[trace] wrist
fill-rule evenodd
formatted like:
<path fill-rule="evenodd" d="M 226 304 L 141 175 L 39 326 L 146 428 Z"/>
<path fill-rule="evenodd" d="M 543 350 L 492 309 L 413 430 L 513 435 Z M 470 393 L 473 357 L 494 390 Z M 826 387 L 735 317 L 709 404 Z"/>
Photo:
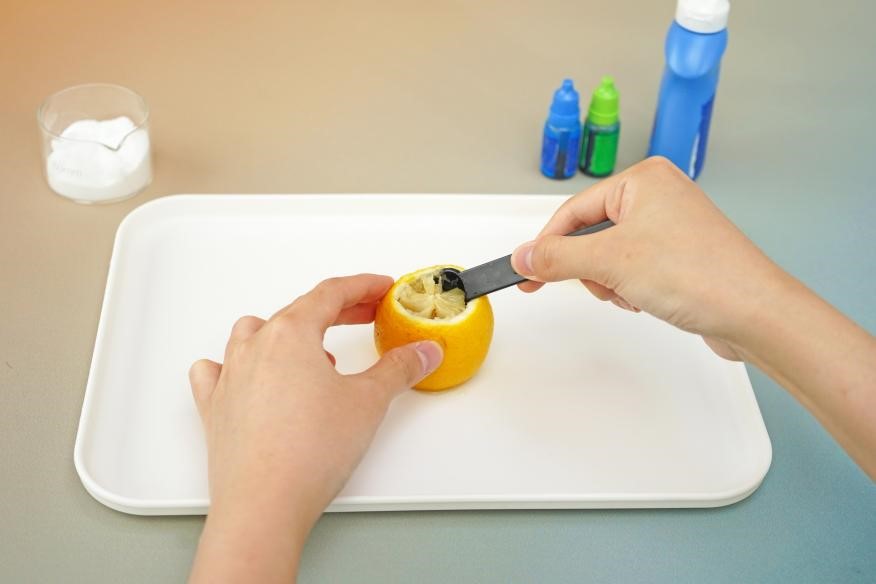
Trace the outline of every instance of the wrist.
<path fill-rule="evenodd" d="M 872 478 L 876 478 L 876 449 L 876 407 L 876 338 L 849 319 L 797 280 L 787 276 L 772 295 L 766 295 L 767 302 L 758 303 L 749 315 L 747 328 L 738 338 L 735 349 L 740 357 L 758 367 L 785 389 L 810 411 Z"/>
<path fill-rule="evenodd" d="M 726 333 L 722 336 L 740 355 L 745 361 L 755 363 L 759 360 L 764 351 L 769 351 L 771 346 L 782 342 L 788 333 L 787 326 L 796 323 L 802 304 L 805 304 L 815 296 L 798 280 L 777 266 L 772 265 L 766 273 L 754 275 L 749 281 L 749 286 L 737 292 L 734 309 L 727 312 L 731 315 L 731 321 L 726 328 Z"/>
<path fill-rule="evenodd" d="M 314 506 L 306 502 L 301 488 L 276 474 L 268 478 L 263 474 L 252 473 L 216 482 L 223 486 L 212 493 L 210 507 L 192 573 L 193 582 L 294 581 L 304 544 L 322 509 L 314 510 Z"/>
<path fill-rule="evenodd" d="M 210 526 L 211 519 L 217 524 L 224 525 L 223 529 L 232 529 L 232 533 L 255 531 L 266 536 L 283 538 L 291 543 L 303 543 L 321 514 L 322 509 L 314 510 L 313 505 L 309 504 L 301 490 L 292 485 L 278 485 L 272 480 L 244 481 L 235 488 L 219 491 L 212 495 L 206 528 Z"/>
<path fill-rule="evenodd" d="M 231 504 L 220 502 L 211 505 L 200 541 L 191 579 L 192 582 L 244 582 L 253 581 L 266 582 L 281 581 L 290 582 L 295 580 L 303 547 L 313 523 L 289 505 L 279 505 L 268 499 L 251 499 Z"/>
<path fill-rule="evenodd" d="M 742 328 L 732 341 L 742 359 L 758 367 L 796 397 L 805 402 L 812 398 L 812 388 L 825 388 L 831 385 L 828 379 L 816 379 L 826 372 L 815 365 L 845 343 L 843 339 L 857 327 L 797 279 L 783 271 L 780 276 L 768 281 L 773 282 L 751 306 L 742 322 Z"/>

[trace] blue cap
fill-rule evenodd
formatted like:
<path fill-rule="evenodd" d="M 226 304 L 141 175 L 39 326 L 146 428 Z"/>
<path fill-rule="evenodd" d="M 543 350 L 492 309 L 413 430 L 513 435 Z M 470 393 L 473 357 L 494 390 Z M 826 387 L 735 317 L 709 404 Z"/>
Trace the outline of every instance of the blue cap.
<path fill-rule="evenodd" d="M 565 79 L 559 89 L 554 93 L 553 100 L 550 110 L 551 116 L 574 117 L 576 120 L 580 118 L 579 93 L 575 90 L 572 79 Z"/>

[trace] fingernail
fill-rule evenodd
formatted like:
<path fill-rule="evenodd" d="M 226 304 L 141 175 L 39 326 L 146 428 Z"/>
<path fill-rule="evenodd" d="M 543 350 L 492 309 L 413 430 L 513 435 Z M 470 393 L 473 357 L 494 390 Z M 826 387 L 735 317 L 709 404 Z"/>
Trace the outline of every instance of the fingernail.
<path fill-rule="evenodd" d="M 435 370 L 441 363 L 443 359 L 443 351 L 441 347 L 438 343 L 431 341 L 423 341 L 417 343 L 415 347 L 421 362 L 424 377 Z"/>
<path fill-rule="evenodd" d="M 531 276 L 534 271 L 532 267 L 532 255 L 534 247 L 534 240 L 523 244 L 516 249 L 512 255 L 515 260 L 514 265 L 515 270 L 521 275 L 526 276 Z"/>

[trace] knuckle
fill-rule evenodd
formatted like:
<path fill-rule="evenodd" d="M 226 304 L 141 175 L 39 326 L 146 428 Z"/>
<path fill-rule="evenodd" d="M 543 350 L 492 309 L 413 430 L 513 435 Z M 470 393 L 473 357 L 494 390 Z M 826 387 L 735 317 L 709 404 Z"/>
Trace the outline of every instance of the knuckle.
<path fill-rule="evenodd" d="M 239 332 L 248 330 L 252 328 L 258 324 L 262 320 L 257 317 L 251 315 L 247 315 L 237 319 L 234 324 L 232 328 L 232 334 L 239 333 Z"/>
<path fill-rule="evenodd" d="M 199 359 L 192 364 L 189 369 L 189 377 L 190 381 L 196 380 L 199 376 L 206 365 L 206 359 Z"/>
<path fill-rule="evenodd" d="M 394 369 L 402 368 L 406 366 L 406 362 L 402 354 L 402 350 L 397 348 L 392 350 L 385 354 L 385 358 L 390 366 Z"/>
<path fill-rule="evenodd" d="M 280 317 L 271 321 L 264 326 L 262 330 L 268 343 L 284 342 L 293 334 L 295 329 L 294 322 L 294 314 L 285 314 Z"/>
<path fill-rule="evenodd" d="M 189 378 L 192 394 L 199 407 L 208 400 L 210 393 L 218 375 L 218 364 L 208 359 L 200 359 L 192 364 L 189 370 Z"/>
<path fill-rule="evenodd" d="M 558 250 L 557 248 L 558 238 L 549 236 L 541 239 L 536 245 L 532 257 L 532 266 L 537 276 L 548 277 L 553 275 L 556 267 Z"/>
<path fill-rule="evenodd" d="M 250 337 L 232 345 L 229 355 L 229 361 L 239 363 L 248 361 L 251 357 L 253 353 L 255 341 Z"/>
<path fill-rule="evenodd" d="M 302 296 L 295 299 L 282 314 L 283 318 L 277 320 L 297 319 L 306 309 L 307 300 L 305 296 Z"/>
<path fill-rule="evenodd" d="M 666 157 L 657 155 L 649 157 L 642 162 L 641 166 L 646 169 L 654 171 L 665 171 L 675 167 Z"/>
<path fill-rule="evenodd" d="M 336 293 L 341 279 L 336 277 L 323 280 L 308 292 L 297 298 L 290 304 L 286 312 L 292 314 L 297 314 L 299 317 L 311 311 L 312 307 L 321 306 L 331 299 L 332 295 Z"/>
<path fill-rule="evenodd" d="M 671 161 L 667 158 L 662 156 L 651 156 L 641 163 L 647 171 L 661 177 L 668 178 L 674 178 L 690 180 L 686 174 Z"/>
<path fill-rule="evenodd" d="M 405 379 L 414 379 L 420 375 L 419 359 L 414 363 L 410 350 L 398 348 L 386 354 L 391 366 L 395 369 L 404 373 Z"/>
<path fill-rule="evenodd" d="M 280 314 L 280 318 L 276 320 L 286 322 L 287 326 L 307 319 L 313 313 L 314 309 L 324 303 L 324 295 L 318 287 L 297 298 L 284 310 Z"/>
<path fill-rule="evenodd" d="M 313 290 L 313 293 L 317 296 L 323 296 L 331 293 L 332 290 L 336 289 L 339 285 L 341 278 L 337 277 L 332 277 L 321 281 L 317 285 Z"/>

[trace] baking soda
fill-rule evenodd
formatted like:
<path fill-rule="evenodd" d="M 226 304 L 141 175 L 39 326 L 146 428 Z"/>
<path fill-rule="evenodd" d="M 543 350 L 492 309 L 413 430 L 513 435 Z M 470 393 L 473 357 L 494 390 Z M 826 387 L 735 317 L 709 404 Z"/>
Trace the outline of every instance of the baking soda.
<path fill-rule="evenodd" d="M 125 198 L 140 191 L 152 181 L 149 134 L 144 128 L 137 129 L 130 118 L 123 116 L 107 120 L 84 119 L 72 123 L 56 138 L 51 141 L 51 151 L 46 160 L 46 172 L 49 185 L 57 193 L 80 202 L 102 202 Z"/>

